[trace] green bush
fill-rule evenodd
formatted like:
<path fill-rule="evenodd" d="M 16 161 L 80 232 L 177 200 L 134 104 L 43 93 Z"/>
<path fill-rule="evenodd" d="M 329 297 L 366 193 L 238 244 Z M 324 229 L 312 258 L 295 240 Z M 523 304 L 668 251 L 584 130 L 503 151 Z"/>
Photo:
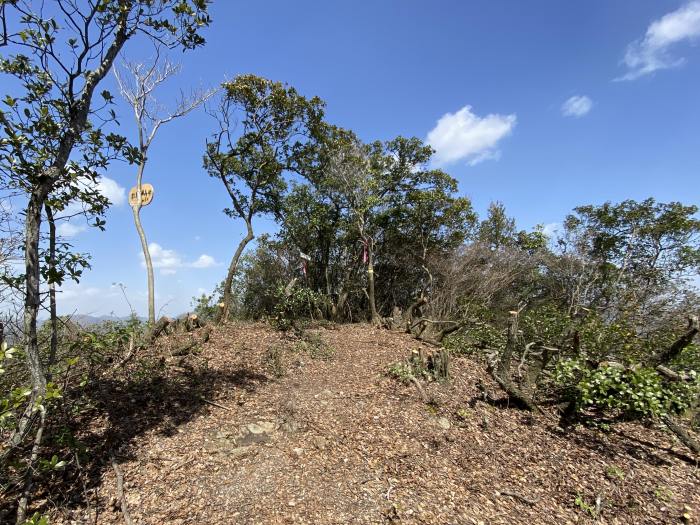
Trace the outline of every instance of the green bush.
<path fill-rule="evenodd" d="M 593 368 L 581 359 L 566 359 L 559 362 L 555 372 L 555 381 L 569 395 L 570 401 L 574 402 L 577 413 L 589 410 L 612 413 L 626 419 L 635 419 L 682 413 L 689 408 L 700 391 L 700 383 L 695 371 L 690 372 L 691 381 L 670 382 L 665 380 L 655 370 L 647 368 L 603 365 Z"/>
<path fill-rule="evenodd" d="M 303 331 L 304 322 L 312 318 L 317 311 L 323 306 L 324 300 L 322 295 L 308 288 L 301 287 L 295 288 L 289 293 L 286 292 L 285 287 L 281 286 L 276 291 L 277 301 L 274 312 L 274 323 L 277 329 L 284 331 L 292 329 Z"/>

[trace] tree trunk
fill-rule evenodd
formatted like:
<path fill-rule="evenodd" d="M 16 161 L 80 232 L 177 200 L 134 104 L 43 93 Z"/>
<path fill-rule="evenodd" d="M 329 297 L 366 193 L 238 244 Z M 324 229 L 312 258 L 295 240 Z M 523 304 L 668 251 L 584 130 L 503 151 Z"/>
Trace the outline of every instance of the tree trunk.
<path fill-rule="evenodd" d="M 56 296 L 56 287 L 54 282 L 49 282 L 49 288 L 50 310 L 51 336 L 49 357 L 47 363 L 47 372 L 50 378 L 50 368 L 55 362 L 57 353 L 58 341 L 58 326 Z M 45 209 L 49 226 L 49 264 L 52 271 L 56 266 L 56 227 L 53 212 L 50 206 L 46 203 Z"/>
<path fill-rule="evenodd" d="M 24 525 L 27 520 L 27 510 L 29 503 L 33 482 L 35 465 L 39 457 L 39 453 L 42 442 L 46 419 L 45 411 L 40 411 L 39 424 L 35 436 L 25 475 L 23 491 L 18 504 L 16 519 L 16 525 Z"/>
<path fill-rule="evenodd" d="M 696 454 L 700 455 L 700 443 L 694 439 L 686 429 L 671 416 L 665 416 L 661 418 L 667 426 L 678 438 L 681 442 Z"/>
<path fill-rule="evenodd" d="M 143 140 L 141 137 L 141 142 L 142 158 L 139 164 L 137 175 L 137 182 L 136 186 L 137 192 L 137 203 L 132 206 L 132 210 L 136 229 L 139 236 L 147 270 L 148 302 L 148 323 L 152 326 L 155 322 L 154 278 L 152 261 L 148 244 L 140 219 L 140 211 L 142 207 L 141 192 L 142 179 L 146 161 L 146 149 L 143 144 Z"/>
<path fill-rule="evenodd" d="M 375 290 L 375 281 L 373 261 L 373 243 L 371 239 L 367 244 L 368 258 L 368 299 L 370 308 L 371 322 L 374 325 L 378 325 L 382 323 L 376 307 Z"/>
<path fill-rule="evenodd" d="M 247 244 L 254 239 L 254 236 L 251 221 L 246 219 L 247 235 L 241 240 L 229 266 L 224 286 L 224 295 L 223 300 L 224 304 L 220 322 L 224 323 L 228 321 L 229 316 L 232 293 L 231 289 L 240 258 Z"/>
<path fill-rule="evenodd" d="M 140 205 L 133 205 L 132 209 L 135 225 L 139 236 L 147 270 L 148 302 L 148 323 L 151 324 L 155 323 L 155 310 L 154 287 L 154 278 L 152 261 L 148 244 L 140 219 Z M 138 190 L 140 194 L 140 187 Z"/>
<path fill-rule="evenodd" d="M 24 319 L 24 327 L 25 347 L 27 363 L 30 373 L 32 385 L 32 396 L 34 401 L 37 396 L 43 396 L 46 389 L 46 381 L 45 372 L 40 359 L 37 335 L 37 317 L 40 304 L 40 273 L 39 254 L 40 234 L 42 209 L 49 190 L 48 186 L 44 185 L 31 194 L 26 210 L 25 229 L 25 265 L 26 281 Z"/>
<path fill-rule="evenodd" d="M 506 393 L 508 397 L 527 410 L 542 412 L 540 408 L 534 403 L 533 399 L 515 385 L 512 380 L 510 375 L 511 361 L 513 353 L 516 349 L 518 344 L 517 340 L 518 336 L 518 321 L 519 313 L 511 310 L 508 331 L 507 343 L 495 367 L 490 366 L 490 371 L 493 378 Z"/>
<path fill-rule="evenodd" d="M 45 395 L 47 381 L 44 368 L 40 358 L 37 334 L 37 317 L 40 304 L 40 275 L 39 252 L 41 222 L 44 203 L 50 190 L 50 179 L 38 186 L 30 195 L 25 214 L 25 300 L 23 325 L 26 360 L 30 375 L 32 391 L 26 408 L 18 422 L 17 428 L 10 439 L 11 448 L 20 445 L 31 428 L 36 413 L 35 408 L 36 402 Z"/>
<path fill-rule="evenodd" d="M 687 331 L 683 334 L 671 345 L 667 348 L 660 351 L 655 354 L 649 359 L 648 364 L 652 367 L 665 364 L 677 357 L 687 346 L 691 344 L 693 340 L 700 330 L 700 324 L 697 316 L 693 315 L 688 317 L 688 326 Z"/>

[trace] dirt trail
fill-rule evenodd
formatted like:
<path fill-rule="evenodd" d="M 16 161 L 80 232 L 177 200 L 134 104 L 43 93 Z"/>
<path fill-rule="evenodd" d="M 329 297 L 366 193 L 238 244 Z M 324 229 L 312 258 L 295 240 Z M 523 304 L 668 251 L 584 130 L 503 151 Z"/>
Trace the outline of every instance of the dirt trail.
<path fill-rule="evenodd" d="M 357 324 L 315 331 L 328 347 L 318 350 L 299 348 L 265 325 L 238 325 L 217 329 L 198 356 L 165 359 L 170 371 L 182 381 L 197 374 L 217 380 L 209 385 L 205 397 L 193 406 L 185 399 L 162 408 L 182 412 L 163 417 L 123 445 L 118 458 L 124 474 L 128 506 L 135 524 L 367 523 L 543 523 L 560 524 L 593 521 L 596 515 L 599 523 L 674 523 L 689 511 L 693 521 L 700 513 L 699 473 L 696 466 L 682 457 L 686 452 L 662 431 L 630 425 L 620 431 L 626 435 L 577 429 L 564 435 L 553 418 L 533 417 L 514 409 L 498 408 L 478 402 L 470 406 L 479 379 L 490 385 L 480 366 L 466 358 L 453 359 L 453 381 L 448 385 L 429 384 L 425 390 L 437 401 L 433 406 L 422 403 L 416 389 L 386 376 L 389 364 L 405 359 L 419 344 L 408 336 Z M 99 494 L 102 508 L 97 523 L 124 523 L 115 500 L 115 474 L 107 468 L 100 479 Z M 283 348 L 284 377 L 275 378 L 269 348 Z M 81 519 L 79 510 L 64 522 Z"/>

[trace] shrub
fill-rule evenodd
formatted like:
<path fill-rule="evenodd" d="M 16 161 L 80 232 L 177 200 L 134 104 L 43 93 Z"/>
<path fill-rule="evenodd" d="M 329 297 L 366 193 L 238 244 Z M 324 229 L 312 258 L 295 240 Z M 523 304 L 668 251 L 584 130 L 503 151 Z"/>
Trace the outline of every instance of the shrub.
<path fill-rule="evenodd" d="M 305 322 L 312 318 L 317 310 L 323 305 L 323 297 L 318 293 L 308 288 L 301 287 L 292 289 L 288 294 L 284 287 L 280 286 L 277 291 L 277 302 L 274 312 L 275 313 L 274 322 L 276 328 L 283 331 L 287 331 L 291 329 L 302 332 L 305 326 Z"/>
<path fill-rule="evenodd" d="M 594 369 L 581 359 L 566 359 L 559 362 L 555 372 L 555 382 L 567 393 L 577 412 L 591 410 L 603 413 L 612 413 L 623 419 L 636 419 L 682 413 L 689 408 L 700 391 L 700 383 L 694 370 L 689 373 L 691 381 L 670 382 L 663 379 L 654 369 L 603 364 Z"/>

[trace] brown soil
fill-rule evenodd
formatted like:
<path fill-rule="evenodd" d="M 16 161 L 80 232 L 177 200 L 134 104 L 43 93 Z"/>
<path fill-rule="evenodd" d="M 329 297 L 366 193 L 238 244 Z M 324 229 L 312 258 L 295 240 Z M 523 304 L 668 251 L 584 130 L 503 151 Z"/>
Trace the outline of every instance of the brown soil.
<path fill-rule="evenodd" d="M 390 364 L 406 359 L 421 344 L 406 335 L 359 325 L 345 325 L 314 330 L 330 347 L 325 351 L 306 350 L 263 324 L 236 324 L 217 329 L 199 354 L 173 358 L 161 347 L 166 379 L 148 383 L 148 372 L 130 369 L 132 379 L 143 375 L 150 388 L 130 392 L 130 406 L 113 408 L 105 425 L 122 429 L 108 438 L 120 447 L 114 453 L 124 475 L 127 503 L 134 524 L 416 523 L 445 524 L 579 523 L 693 523 L 700 515 L 699 471 L 682 446 L 661 430 L 628 424 L 610 433 L 581 428 L 563 432 L 554 416 L 531 416 L 514 408 L 500 408 L 475 400 L 479 379 L 497 393 L 480 364 L 466 358 L 454 358 L 451 383 L 424 385 L 434 404 L 423 403 L 416 388 L 386 375 Z M 116 475 L 107 459 L 95 482 L 92 505 L 58 513 L 52 523 L 125 523 L 116 498 Z M 276 379 L 270 348 L 282 349 L 284 376 Z"/>

